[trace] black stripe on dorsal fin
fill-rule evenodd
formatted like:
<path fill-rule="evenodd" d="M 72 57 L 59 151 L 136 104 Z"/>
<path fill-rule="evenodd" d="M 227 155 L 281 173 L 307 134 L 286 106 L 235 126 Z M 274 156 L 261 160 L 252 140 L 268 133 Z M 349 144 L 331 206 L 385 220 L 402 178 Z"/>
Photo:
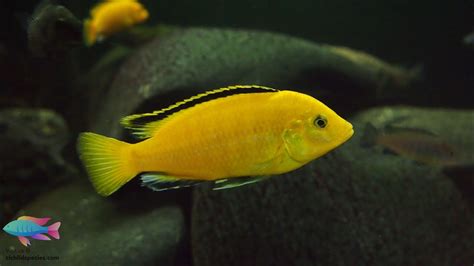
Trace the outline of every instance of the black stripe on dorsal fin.
<path fill-rule="evenodd" d="M 217 89 L 198 94 L 162 109 L 149 113 L 135 114 L 127 116 L 121 119 L 121 125 L 126 128 L 131 130 L 134 136 L 139 139 L 143 139 L 151 137 L 156 130 L 161 124 L 166 117 L 172 114 L 191 107 L 197 104 L 209 101 L 214 99 L 221 98 L 237 94 L 264 92 L 276 92 L 279 90 L 268 87 L 256 85 L 236 85 Z"/>

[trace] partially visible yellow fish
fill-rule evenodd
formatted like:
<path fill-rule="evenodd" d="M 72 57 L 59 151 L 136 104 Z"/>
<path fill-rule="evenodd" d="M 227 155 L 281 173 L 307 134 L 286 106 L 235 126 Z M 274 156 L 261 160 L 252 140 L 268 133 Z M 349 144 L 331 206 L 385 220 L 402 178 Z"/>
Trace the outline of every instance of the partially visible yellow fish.
<path fill-rule="evenodd" d="M 90 19 L 86 19 L 84 23 L 84 36 L 86 45 L 90 46 L 108 36 L 121 31 L 146 20 L 149 15 L 148 11 L 136 0 L 105 0 L 104 2 L 100 3 L 93 8 L 90 13 L 91 17 Z"/>
<path fill-rule="evenodd" d="M 135 144 L 131 144 L 89 132 L 80 134 L 78 141 L 78 151 L 81 159 L 97 192 L 104 196 L 110 195 L 134 177 L 140 173 L 143 184 L 155 190 L 161 190 L 191 185 L 205 181 L 214 181 L 214 189 L 233 187 L 258 181 L 264 176 L 279 174 L 294 170 L 321 156 L 345 142 L 353 135 L 352 125 L 322 103 L 309 95 L 287 90 L 279 91 L 271 88 L 259 86 L 242 86 L 238 85 L 219 89 L 200 94 L 155 112 L 128 116 L 122 119 L 122 125 L 132 130 L 137 137 L 145 140 Z M 161 120 L 146 123 L 142 121 L 153 119 L 169 112 L 175 112 Z M 220 98 L 204 101 L 210 95 L 222 96 Z M 176 111 L 182 105 L 191 107 Z"/>

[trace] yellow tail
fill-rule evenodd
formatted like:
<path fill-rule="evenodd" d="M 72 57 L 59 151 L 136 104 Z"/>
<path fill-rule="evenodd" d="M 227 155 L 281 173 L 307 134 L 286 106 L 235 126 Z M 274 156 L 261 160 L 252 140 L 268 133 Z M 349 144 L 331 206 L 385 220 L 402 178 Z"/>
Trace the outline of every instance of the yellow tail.
<path fill-rule="evenodd" d="M 98 193 L 103 196 L 108 196 L 120 188 L 138 174 L 130 160 L 130 154 L 128 151 L 131 145 L 127 143 L 111 138 L 93 133 L 87 132 L 79 135 L 77 146 L 79 155 L 88 173 L 91 182 Z"/>

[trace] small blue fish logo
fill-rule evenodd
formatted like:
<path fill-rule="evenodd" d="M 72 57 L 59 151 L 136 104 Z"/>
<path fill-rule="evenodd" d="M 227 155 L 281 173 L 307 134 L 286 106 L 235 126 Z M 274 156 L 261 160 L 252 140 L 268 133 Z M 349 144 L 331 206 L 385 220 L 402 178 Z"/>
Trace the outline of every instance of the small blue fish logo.
<path fill-rule="evenodd" d="M 44 226 L 51 218 L 37 218 L 29 216 L 21 216 L 16 220 L 12 221 L 5 226 L 3 230 L 9 234 L 18 237 L 19 241 L 26 247 L 32 245 L 27 237 L 30 237 L 37 240 L 52 240 L 45 233 L 56 239 L 60 239 L 59 230 L 61 223 L 59 222 L 54 223 L 48 226 Z"/>

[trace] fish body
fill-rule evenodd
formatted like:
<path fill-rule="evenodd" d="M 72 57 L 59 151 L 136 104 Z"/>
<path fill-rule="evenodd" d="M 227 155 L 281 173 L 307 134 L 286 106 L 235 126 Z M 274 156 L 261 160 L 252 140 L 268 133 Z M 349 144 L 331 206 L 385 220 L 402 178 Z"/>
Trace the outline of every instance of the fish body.
<path fill-rule="evenodd" d="M 420 134 L 414 134 L 407 132 L 405 133 L 382 135 L 377 139 L 377 143 L 388 148 L 394 152 L 410 159 L 428 164 L 441 165 L 445 165 L 455 163 L 454 159 L 454 149 L 449 145 L 437 137 Z"/>
<path fill-rule="evenodd" d="M 308 95 L 292 91 L 279 91 L 264 87 L 258 87 L 266 92 L 241 93 L 204 102 L 172 114 L 162 120 L 151 122 L 141 127 L 133 125 L 133 121 L 152 114 L 133 115 L 123 119 L 123 124 L 135 131 L 136 136 L 147 139 L 136 144 L 129 144 L 92 133 L 83 133 L 78 141 L 79 154 L 97 191 L 103 195 L 109 195 L 134 176 L 140 173 L 161 173 L 155 176 L 156 182 L 185 180 L 190 181 L 218 181 L 247 176 L 260 176 L 280 174 L 291 171 L 328 152 L 348 140 L 353 134 L 352 125 L 318 100 Z M 105 173 L 101 171 L 102 167 L 108 167 L 111 160 L 117 160 L 111 170 L 120 173 L 126 173 L 127 178 L 110 179 L 110 172 Z M 254 88 L 259 86 L 234 86 L 223 90 Z M 121 160 L 111 154 L 107 155 L 105 151 L 115 149 L 114 154 L 120 154 Z"/>
<path fill-rule="evenodd" d="M 110 0 L 100 3 L 91 10 L 91 18 L 84 21 L 84 33 L 86 45 L 90 46 L 108 36 L 126 29 L 138 23 L 145 21 L 149 15 L 147 10 L 136 0 Z"/>
<path fill-rule="evenodd" d="M 47 233 L 48 229 L 47 227 L 41 226 L 31 221 L 27 220 L 16 220 L 9 223 L 13 226 L 13 230 L 9 231 L 12 235 L 19 236 L 31 236 L 40 233 Z"/>
<path fill-rule="evenodd" d="M 57 222 L 49 226 L 43 226 L 48 222 L 50 218 L 38 218 L 27 216 L 22 216 L 16 220 L 9 223 L 3 228 L 4 231 L 11 235 L 18 237 L 21 243 L 25 246 L 31 245 L 27 237 L 31 237 L 38 240 L 50 240 L 50 238 L 43 234 L 48 234 L 56 239 L 60 238 L 58 230 L 60 226 L 60 222 Z"/>
<path fill-rule="evenodd" d="M 377 145 L 381 146 L 398 155 L 421 163 L 432 165 L 450 165 L 459 163 L 459 159 L 457 157 L 457 152 L 455 148 L 440 137 L 424 130 L 408 128 L 387 127 L 383 130 L 377 130 L 372 124 L 367 124 L 364 135 L 363 140 L 366 144 Z"/>

